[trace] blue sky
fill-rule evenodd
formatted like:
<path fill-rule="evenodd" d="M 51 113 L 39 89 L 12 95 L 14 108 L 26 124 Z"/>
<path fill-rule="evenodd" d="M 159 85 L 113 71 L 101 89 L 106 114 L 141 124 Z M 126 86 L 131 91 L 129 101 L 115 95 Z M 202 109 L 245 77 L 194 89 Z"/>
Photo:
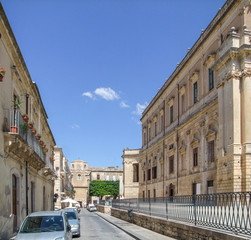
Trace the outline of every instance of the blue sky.
<path fill-rule="evenodd" d="M 121 156 L 125 148 L 137 149 L 141 147 L 141 113 L 176 67 L 196 41 L 224 3 L 224 0 L 182 0 L 178 1 L 170 0 L 70 0 L 0 0 L 3 6 L 33 81 L 37 83 L 48 116 L 48 120 L 57 145 L 63 148 L 64 153 L 69 162 L 77 159 L 81 159 L 88 162 L 89 166 L 97 167 L 118 166 L 122 167 L 122 160 Z"/>

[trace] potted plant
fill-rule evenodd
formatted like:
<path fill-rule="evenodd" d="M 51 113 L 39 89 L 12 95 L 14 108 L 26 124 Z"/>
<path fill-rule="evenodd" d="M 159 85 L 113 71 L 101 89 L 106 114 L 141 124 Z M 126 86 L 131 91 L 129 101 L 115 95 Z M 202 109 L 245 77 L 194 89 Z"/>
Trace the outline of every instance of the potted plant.
<path fill-rule="evenodd" d="M 49 149 L 45 148 L 45 152 L 48 152 L 48 150 Z"/>
<path fill-rule="evenodd" d="M 22 103 L 19 98 L 20 97 L 16 97 L 16 98 L 13 102 L 13 106 L 15 110 L 19 109 Z"/>
<path fill-rule="evenodd" d="M 35 136 L 36 132 L 36 131 L 33 127 L 32 132 Z"/>
<path fill-rule="evenodd" d="M 44 143 L 41 139 L 39 143 L 41 144 L 39 145 L 41 145 L 45 144 Z"/>
<path fill-rule="evenodd" d="M 37 140 L 40 140 L 41 136 L 40 134 L 37 134 L 36 137 Z"/>
<path fill-rule="evenodd" d="M 0 81 L 1 83 L 6 72 L 6 71 L 7 70 L 2 67 L 0 67 Z"/>
<path fill-rule="evenodd" d="M 28 122 L 29 118 L 25 113 L 23 116 L 23 120 L 26 122 Z"/>
<path fill-rule="evenodd" d="M 18 133 L 18 127 L 16 126 L 11 126 L 11 132 L 14 133 Z"/>
<path fill-rule="evenodd" d="M 27 122 L 24 122 L 20 125 L 21 133 L 27 133 L 28 129 L 28 125 Z"/>
<path fill-rule="evenodd" d="M 14 98 L 13 103 L 13 115 L 12 115 L 13 117 L 11 123 L 12 124 L 11 127 L 11 132 L 14 133 L 18 133 L 18 123 L 19 125 L 18 118 L 18 109 L 20 108 L 21 102 L 19 99 L 19 97 L 15 97 L 17 98 Z M 0 71 L 1 73 L 1 69 Z"/>
<path fill-rule="evenodd" d="M 28 126 L 31 130 L 33 128 L 33 124 L 32 123 L 28 123 Z"/>

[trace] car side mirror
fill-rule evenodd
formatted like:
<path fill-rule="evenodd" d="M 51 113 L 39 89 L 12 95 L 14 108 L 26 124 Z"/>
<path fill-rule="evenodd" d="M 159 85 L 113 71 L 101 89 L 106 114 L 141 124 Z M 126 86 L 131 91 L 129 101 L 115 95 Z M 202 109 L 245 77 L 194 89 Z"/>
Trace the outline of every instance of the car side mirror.
<path fill-rule="evenodd" d="M 69 225 L 67 225 L 67 230 L 68 232 L 71 231 L 71 226 Z"/>

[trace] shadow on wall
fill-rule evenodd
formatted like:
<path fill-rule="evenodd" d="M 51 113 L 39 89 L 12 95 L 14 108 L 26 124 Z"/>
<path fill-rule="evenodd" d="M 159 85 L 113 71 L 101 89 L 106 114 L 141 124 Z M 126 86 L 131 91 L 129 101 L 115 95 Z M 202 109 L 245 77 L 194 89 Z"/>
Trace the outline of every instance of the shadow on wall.
<path fill-rule="evenodd" d="M 10 238 L 13 234 L 14 215 L 12 214 L 8 217 L 0 216 L 0 240 L 6 240 L 10 239 Z"/>

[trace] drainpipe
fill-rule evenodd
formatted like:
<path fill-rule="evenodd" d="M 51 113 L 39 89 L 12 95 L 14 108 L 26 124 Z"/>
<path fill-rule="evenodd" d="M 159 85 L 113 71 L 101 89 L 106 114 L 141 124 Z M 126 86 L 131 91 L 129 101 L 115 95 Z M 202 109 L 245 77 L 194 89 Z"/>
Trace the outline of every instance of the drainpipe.
<path fill-rule="evenodd" d="M 176 146 L 177 160 L 177 177 L 176 175 L 177 183 L 177 189 L 176 193 L 178 194 L 178 180 L 179 174 L 178 176 L 179 166 L 179 156 L 178 147 L 179 137 L 178 133 L 179 123 L 179 114 L 180 108 L 179 104 L 180 106 L 179 101 L 179 84 L 177 84 L 178 101 L 178 106 L 177 111 L 178 109 L 177 122 L 176 137 L 176 144 L 177 148 Z"/>
<path fill-rule="evenodd" d="M 25 182 L 26 180 L 25 187 L 26 203 L 26 215 L 30 214 L 29 213 L 28 208 L 28 189 L 29 191 L 28 182 L 28 163 L 26 159 L 25 175 Z M 29 108 L 28 104 L 29 94 L 27 93 L 25 94 L 26 102 L 26 106 L 25 104 L 26 109 L 25 111 L 28 116 L 28 108 Z M 26 144 L 27 142 L 27 137 L 28 137 L 26 132 Z"/>
<path fill-rule="evenodd" d="M 26 181 L 25 189 L 26 197 L 26 215 L 30 214 L 29 213 L 28 208 L 28 188 L 29 190 L 28 183 L 28 163 L 26 160 L 26 167 L 25 171 L 26 177 L 25 175 Z"/>

